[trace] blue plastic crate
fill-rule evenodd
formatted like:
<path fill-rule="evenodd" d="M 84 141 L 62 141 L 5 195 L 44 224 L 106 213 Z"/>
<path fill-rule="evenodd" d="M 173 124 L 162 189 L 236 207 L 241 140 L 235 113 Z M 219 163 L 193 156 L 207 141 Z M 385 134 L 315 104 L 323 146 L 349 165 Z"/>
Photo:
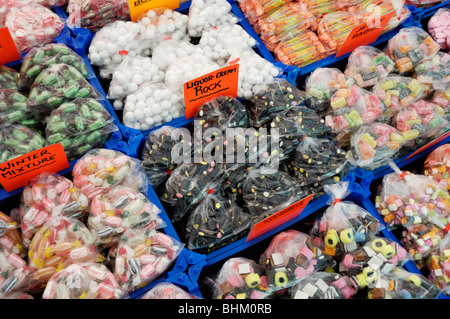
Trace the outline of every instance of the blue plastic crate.
<path fill-rule="evenodd" d="M 419 7 L 409 6 L 415 8 L 411 10 L 411 11 L 419 21 L 420 21 L 429 17 L 430 17 L 435 14 L 438 9 L 443 8 L 450 8 L 450 0 L 448 0 L 429 6 L 423 7 Z"/>

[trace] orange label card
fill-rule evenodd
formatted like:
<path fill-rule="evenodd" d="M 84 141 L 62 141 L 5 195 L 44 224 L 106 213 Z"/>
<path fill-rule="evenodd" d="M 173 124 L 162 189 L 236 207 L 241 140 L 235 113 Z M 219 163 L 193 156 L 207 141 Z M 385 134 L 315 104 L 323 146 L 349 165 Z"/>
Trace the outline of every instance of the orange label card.
<path fill-rule="evenodd" d="M 407 160 L 412 157 L 433 146 L 436 144 L 441 142 L 450 136 L 450 132 L 447 132 L 438 138 L 430 142 L 417 150 L 410 155 L 404 160 Z"/>
<path fill-rule="evenodd" d="M 4 28 L 0 28 L 0 65 L 8 63 L 14 61 L 19 60 L 21 57 L 19 52 L 7 27 L 2 27 Z"/>
<path fill-rule="evenodd" d="M 143 14 L 150 10 L 158 8 L 162 8 L 175 9 L 179 8 L 179 0 L 128 0 L 129 9 L 130 11 L 131 21 L 136 22 L 141 14 Z"/>
<path fill-rule="evenodd" d="M 367 45 L 374 42 L 376 40 L 391 18 L 395 12 L 391 11 L 380 17 L 375 26 L 372 26 L 372 23 L 368 21 L 352 29 L 350 33 L 347 37 L 344 43 L 336 55 L 338 57 L 352 51 L 356 48 L 360 46 Z"/>
<path fill-rule="evenodd" d="M 31 179 L 45 171 L 54 172 L 58 172 L 69 167 L 70 166 L 61 143 L 57 143 L 31 152 L 4 163 L 0 164 L 0 182 L 4 189 L 9 192 L 23 186 Z"/>
<path fill-rule="evenodd" d="M 250 241 L 271 230 L 300 215 L 300 214 L 307 205 L 313 196 L 312 194 L 302 199 L 278 212 L 266 218 L 259 222 L 253 227 L 248 236 L 246 242 Z"/>
<path fill-rule="evenodd" d="M 194 116 L 202 104 L 211 99 L 218 96 L 231 96 L 237 98 L 239 70 L 239 64 L 233 64 L 200 77 L 185 83 L 184 86 L 184 94 L 186 114 L 186 118 L 188 119 Z"/>

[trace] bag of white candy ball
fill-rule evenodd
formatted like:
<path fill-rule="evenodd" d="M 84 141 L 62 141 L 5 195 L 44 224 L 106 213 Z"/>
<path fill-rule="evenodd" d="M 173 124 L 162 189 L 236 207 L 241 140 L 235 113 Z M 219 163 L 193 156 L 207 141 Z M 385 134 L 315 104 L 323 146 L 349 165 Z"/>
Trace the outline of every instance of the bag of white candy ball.
<path fill-rule="evenodd" d="M 137 56 L 132 58 L 127 55 L 113 73 L 107 98 L 114 99 L 122 99 L 138 90 L 143 83 L 155 83 L 162 82 L 165 77 L 165 73 L 159 69 L 157 65 L 153 63 L 150 57 Z"/>
<path fill-rule="evenodd" d="M 212 72 L 221 68 L 221 66 L 214 62 L 210 60 L 205 56 L 201 54 L 195 53 L 193 55 L 184 57 L 175 62 L 169 66 L 166 72 L 165 84 L 174 91 L 178 92 L 183 93 L 183 89 L 184 83 L 202 76 Z"/>
<path fill-rule="evenodd" d="M 137 23 L 141 28 L 142 39 L 150 41 L 150 47 L 153 48 L 163 41 L 168 39 L 179 40 L 187 38 L 187 28 L 188 16 L 167 8 L 160 8 L 151 10 L 139 16 Z"/>
<path fill-rule="evenodd" d="M 184 97 L 182 91 L 174 91 L 166 85 L 162 83 L 150 84 L 145 82 L 137 91 L 126 98 L 123 115 L 123 121 L 126 126 L 139 130 L 145 131 L 171 121 L 185 115 L 184 104 Z"/>
<path fill-rule="evenodd" d="M 202 33 L 212 27 L 216 27 L 220 25 L 229 23 L 234 24 L 238 23 L 238 18 L 234 14 L 230 13 L 232 6 L 227 0 L 192 0 L 189 11 L 188 30 L 190 37 L 198 37 L 202 36 Z"/>
<path fill-rule="evenodd" d="M 121 21 L 117 21 L 104 27 L 95 34 L 90 45 L 88 57 L 92 65 L 99 67 L 100 71 L 100 76 L 103 78 L 110 78 L 117 66 L 128 56 L 132 58 L 142 55 L 150 56 L 150 53 L 147 42 L 140 39 L 140 27 L 137 23 Z"/>

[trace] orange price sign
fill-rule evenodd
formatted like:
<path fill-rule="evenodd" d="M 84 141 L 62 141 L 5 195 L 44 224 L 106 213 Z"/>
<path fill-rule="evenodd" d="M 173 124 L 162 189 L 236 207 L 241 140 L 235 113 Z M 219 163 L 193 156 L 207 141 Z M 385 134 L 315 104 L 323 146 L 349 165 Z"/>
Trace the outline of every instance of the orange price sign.
<path fill-rule="evenodd" d="M 202 76 L 193 80 L 189 81 L 184 84 L 184 93 L 186 116 L 187 120 L 195 115 L 202 104 L 211 99 L 218 96 L 231 96 L 237 98 L 239 70 L 239 64 L 233 64 Z"/>
<path fill-rule="evenodd" d="M 379 36 L 393 15 L 394 11 L 383 14 L 377 22 L 375 26 L 372 26 L 372 22 L 368 21 L 352 29 L 352 30 L 336 55 L 338 57 L 352 51 L 357 47 L 367 45 L 374 42 Z"/>
<path fill-rule="evenodd" d="M 275 228 L 300 215 L 300 214 L 307 205 L 313 196 L 312 194 L 300 200 L 278 212 L 266 218 L 259 222 L 253 227 L 248 236 L 246 242 L 250 241 Z"/>
<path fill-rule="evenodd" d="M 44 171 L 54 172 L 58 172 L 69 167 L 69 163 L 61 143 L 57 143 L 28 153 L 22 156 L 13 159 L 4 163 L 0 164 L 0 183 L 8 193 L 9 192 L 23 186 L 31 179 L 37 176 Z"/>
<path fill-rule="evenodd" d="M 150 10 L 158 8 L 162 8 L 175 9 L 179 8 L 179 0 L 128 0 L 128 2 L 130 13 L 131 21 L 136 22 L 141 14 L 143 14 Z"/>
<path fill-rule="evenodd" d="M 16 46 L 8 28 L 6 27 L 2 27 L 4 28 L 0 28 L 0 65 L 3 64 L 18 60 L 21 58 L 20 54 Z"/>

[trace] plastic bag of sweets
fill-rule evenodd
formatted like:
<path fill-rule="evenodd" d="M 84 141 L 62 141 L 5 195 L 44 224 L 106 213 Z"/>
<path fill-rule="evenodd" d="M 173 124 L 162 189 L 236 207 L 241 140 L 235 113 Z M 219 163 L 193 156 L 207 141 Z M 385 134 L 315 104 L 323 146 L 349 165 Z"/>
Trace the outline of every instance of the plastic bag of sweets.
<path fill-rule="evenodd" d="M 264 299 L 268 285 L 264 267 L 252 260 L 244 257 L 235 257 L 227 260 L 222 266 L 216 276 L 212 280 L 212 291 L 213 299 Z"/>
<path fill-rule="evenodd" d="M 175 91 L 170 87 L 163 83 L 146 83 L 141 85 L 137 91 L 126 98 L 123 113 L 123 124 L 134 129 L 145 131 L 169 122 L 184 115 L 185 115 L 184 98 L 182 91 Z"/>
<path fill-rule="evenodd" d="M 224 180 L 225 176 L 225 172 L 224 165 L 213 162 L 209 163 L 203 161 L 200 163 L 183 163 L 173 170 L 165 184 L 165 188 L 160 199 L 173 207 L 171 219 L 176 220 L 180 219 L 189 212 L 206 196 L 209 191 L 219 188 Z"/>
<path fill-rule="evenodd" d="M 297 180 L 301 183 L 301 186 L 314 184 L 317 183 L 321 184 L 324 181 L 331 178 L 337 182 L 343 179 L 350 169 L 350 164 L 347 159 L 348 156 L 346 152 L 337 146 L 334 142 L 324 138 L 305 137 L 299 144 L 294 154 L 290 163 L 292 166 L 290 173 Z"/>
<path fill-rule="evenodd" d="M 104 98 L 83 76 L 80 72 L 70 65 L 64 64 L 55 64 L 50 67 L 43 70 L 32 84 L 27 104 L 29 108 L 33 110 L 33 113 L 43 116 L 48 115 L 55 109 L 65 102 L 72 101 L 78 98 L 83 98 L 102 99 Z"/>
<path fill-rule="evenodd" d="M 257 93 L 247 102 L 245 104 L 250 121 L 250 124 L 255 127 L 260 127 L 272 120 L 274 116 L 280 112 L 288 109 L 293 106 L 299 105 L 303 102 L 305 97 L 304 93 L 285 80 L 277 80 L 268 84 L 266 88 Z"/>
<path fill-rule="evenodd" d="M 295 285 L 290 288 L 290 293 L 291 299 L 351 299 L 355 294 L 357 292 L 358 284 L 353 281 L 347 276 L 340 273 L 327 272 L 323 271 L 318 271 L 300 279 Z"/>
<path fill-rule="evenodd" d="M 22 235 L 20 231 L 20 225 L 12 219 L 7 215 L 1 212 L 0 213 L 0 247 L 7 250 L 12 253 L 16 254 L 22 258 L 26 256 L 26 251 L 23 245 Z"/>
<path fill-rule="evenodd" d="M 249 232 L 252 225 L 252 219 L 250 215 L 245 212 L 234 202 L 229 198 L 224 197 L 217 191 L 210 194 L 207 194 L 190 215 L 187 223 L 186 232 L 187 248 L 199 252 L 209 253 L 246 236 Z"/>
<path fill-rule="evenodd" d="M 377 84 L 372 88 L 372 92 L 386 105 L 387 109 L 384 115 L 387 120 L 397 113 L 403 108 L 406 107 L 412 103 L 418 101 L 424 95 L 424 85 L 414 78 L 391 74 Z"/>
<path fill-rule="evenodd" d="M 70 180 L 56 173 L 44 172 L 29 181 L 25 186 L 22 194 L 20 208 L 21 223 L 20 225 L 24 240 L 25 247 L 29 247 L 31 241 L 36 233 L 43 224 L 53 216 L 57 216 L 62 215 L 80 219 L 88 215 L 88 199 L 73 184 Z"/>
<path fill-rule="evenodd" d="M 348 275 L 351 278 L 355 278 L 357 282 L 363 284 L 361 288 L 364 288 L 364 280 L 359 280 L 369 271 L 373 271 L 376 276 L 390 272 L 396 267 L 401 267 L 408 261 L 412 260 L 405 248 L 395 241 L 390 239 L 374 236 L 371 240 L 367 242 L 361 247 L 354 251 L 346 253 L 339 265 L 339 273 Z"/>
<path fill-rule="evenodd" d="M 300 68 L 307 65 L 320 60 L 330 55 L 326 47 L 318 37 L 317 34 L 311 31 L 297 30 L 299 31 L 294 31 L 285 36 L 275 45 L 271 49 L 274 53 L 276 58 L 283 63 L 287 65 L 293 65 Z"/>
<path fill-rule="evenodd" d="M 15 70 L 4 65 L 0 65 L 0 89 L 8 89 L 19 90 L 19 86 L 18 84 L 19 78 L 19 74 L 20 73 Z"/>
<path fill-rule="evenodd" d="M 157 284 L 141 297 L 140 299 L 198 299 L 200 298 L 186 291 L 182 288 L 172 283 L 166 282 L 162 282 Z"/>
<path fill-rule="evenodd" d="M 416 79 L 421 83 L 427 86 L 429 94 L 436 90 L 443 90 L 447 89 L 450 85 L 450 55 L 448 54 L 439 52 L 432 58 L 428 68 L 424 69 L 420 69 L 418 64 L 415 69 L 416 70 L 415 75 Z M 427 64 L 427 61 L 422 64 Z"/>
<path fill-rule="evenodd" d="M 429 272 L 428 279 L 432 281 L 446 296 L 450 296 L 450 287 L 448 278 L 450 277 L 450 235 L 447 234 L 440 242 L 438 246 L 432 249 L 428 258 L 426 258 L 426 265 Z"/>
<path fill-rule="evenodd" d="M 426 222 L 430 222 L 443 229 L 446 227 L 450 212 L 450 207 L 448 204 L 449 195 L 445 188 L 432 178 L 424 175 L 413 174 L 407 171 L 403 172 L 394 166 L 395 171 L 385 176 L 375 200 L 375 206 L 389 228 L 393 229 L 401 226 L 406 227 L 410 225 L 419 225 Z"/>
<path fill-rule="evenodd" d="M 345 133 L 353 131 L 363 125 L 369 125 L 377 121 L 381 121 L 384 119 L 383 115 L 386 111 L 386 107 L 380 98 L 371 92 L 361 88 L 354 83 L 349 89 L 339 89 L 330 98 L 330 108 L 325 117 L 325 123 L 331 128 L 334 133 Z"/>
<path fill-rule="evenodd" d="M 2 126 L 0 129 L 0 162 L 3 163 L 8 161 L 14 158 L 24 155 L 34 150 L 40 149 L 46 145 L 45 138 L 38 132 L 28 127 L 22 125 L 16 124 L 12 124 L 14 125 Z"/>
<path fill-rule="evenodd" d="M 350 86 L 356 82 L 351 78 L 346 77 L 339 69 L 335 68 L 319 67 L 314 70 L 306 79 L 305 84 L 305 91 L 315 99 L 314 109 L 319 112 L 327 110 L 330 106 L 330 101 L 331 97 L 337 90 L 352 87 Z"/>
<path fill-rule="evenodd" d="M 52 111 L 47 121 L 46 132 L 46 140 L 48 145 L 58 143 L 62 144 L 67 157 L 70 160 L 78 158 L 85 154 L 88 151 L 102 146 L 109 138 L 112 132 L 118 131 L 118 127 L 114 124 L 114 120 L 101 103 L 94 99 L 75 99 L 75 100 L 61 104 L 58 108 Z"/>
<path fill-rule="evenodd" d="M 373 287 L 368 292 L 369 299 L 435 299 L 440 295 L 440 290 L 429 280 L 421 274 L 412 273 L 400 267 L 396 267 L 393 271 L 385 274 L 381 274 L 376 280 Z"/>
<path fill-rule="evenodd" d="M 405 139 L 402 147 L 402 151 L 409 150 L 414 150 L 423 145 L 433 140 L 443 134 L 448 122 L 444 116 L 443 110 L 438 106 L 424 100 L 420 100 L 401 110 L 392 118 L 391 124 L 398 129 Z"/>
<path fill-rule="evenodd" d="M 77 70 L 86 78 L 89 76 L 93 75 L 92 71 L 88 71 L 86 65 L 81 57 L 66 45 L 61 43 L 53 43 L 31 49 L 24 58 L 20 71 L 18 84 L 21 90 L 28 90 L 34 82 L 38 75 L 45 69 L 55 64 L 59 64 L 61 63 L 69 65 L 73 67 Z"/>
<path fill-rule="evenodd" d="M 120 288 L 112 272 L 105 266 L 99 263 L 93 262 L 83 262 L 79 263 L 74 263 L 54 274 L 47 283 L 42 295 L 42 299 L 120 299 L 126 297 L 126 293 Z"/>
<path fill-rule="evenodd" d="M 328 268 L 332 268 L 336 265 L 336 261 L 331 257 L 326 255 L 313 240 L 309 235 L 295 230 L 287 230 L 275 236 L 272 240 L 269 246 L 260 257 L 259 261 L 259 265 L 265 268 L 265 273 L 267 277 L 267 295 L 274 293 L 283 294 L 282 289 L 290 288 L 300 280 L 317 271 L 322 271 Z"/>
<path fill-rule="evenodd" d="M 266 170 L 264 167 L 248 170 L 247 178 L 243 183 L 243 197 L 246 207 L 256 223 L 269 216 L 277 212 L 303 198 L 307 195 L 296 180 L 288 174 L 282 171 L 276 172 Z"/>
<path fill-rule="evenodd" d="M 40 283 L 45 285 L 54 274 L 72 264 L 84 262 L 97 262 L 101 257 L 95 244 L 96 239 L 94 234 L 91 233 L 84 223 L 79 220 L 60 215 L 48 219 L 35 235 L 32 240 L 28 250 L 28 258 L 30 267 L 35 270 L 35 277 Z"/>
<path fill-rule="evenodd" d="M 339 263 L 345 254 L 356 250 L 372 239 L 382 228 L 378 220 L 367 211 L 361 207 L 351 202 L 345 200 L 350 191 L 348 190 L 349 182 L 340 182 L 333 185 L 328 185 L 324 186 L 325 192 L 329 195 L 328 208 L 320 218 L 316 220 L 310 232 L 310 236 L 313 238 L 315 243 L 322 249 L 324 253 L 335 258 Z"/>
<path fill-rule="evenodd" d="M 6 14 L 5 21 L 5 25 L 9 30 L 18 50 L 22 54 L 31 50 L 31 48 L 41 46 L 50 43 L 60 34 L 64 27 L 64 21 L 57 15 L 49 9 L 43 6 L 36 4 L 24 4 L 26 5 L 21 5 L 10 7 Z"/>
<path fill-rule="evenodd" d="M 232 5 L 225 0 L 193 0 L 189 9 L 188 32 L 191 37 L 198 37 L 202 36 L 203 32 L 211 28 L 217 27 L 223 24 L 235 24 L 238 22 L 238 18 L 231 13 Z"/>
<path fill-rule="evenodd" d="M 145 57 L 141 56 L 133 57 L 126 56 L 113 72 L 107 97 L 111 99 L 117 99 L 121 100 L 124 99 L 131 94 L 137 91 L 142 84 L 147 83 L 154 83 L 163 82 L 166 74 L 154 63 L 150 57 Z"/>
<path fill-rule="evenodd" d="M 310 12 L 319 19 L 323 17 L 326 14 L 332 12 L 338 11 L 341 7 L 341 3 L 345 1 L 340 1 L 332 2 L 320 0 L 309 0 L 304 2 Z"/>
<path fill-rule="evenodd" d="M 373 170 L 386 164 L 398 154 L 402 147 L 403 143 L 414 136 L 402 134 L 395 127 L 382 123 L 375 122 L 369 125 L 365 125 L 352 132 L 350 138 L 350 153 L 349 160 L 355 165 L 364 169 Z"/>
<path fill-rule="evenodd" d="M 40 122 L 40 120 L 32 111 L 27 104 L 28 98 L 24 95 L 15 90 L 11 89 L 0 89 L 0 122 L 2 125 L 17 124 L 23 125 L 29 127 L 37 127 Z"/>
<path fill-rule="evenodd" d="M 357 85 L 363 88 L 374 86 L 389 75 L 394 70 L 395 64 L 383 51 L 371 46 L 361 46 L 353 50 L 348 59 L 348 62 L 344 73 L 346 76 L 354 79 Z"/>
<path fill-rule="evenodd" d="M 120 237 L 126 229 L 159 229 L 167 225 L 158 215 L 162 211 L 148 199 L 145 194 L 125 186 L 118 185 L 113 187 L 108 191 L 94 198 L 91 203 L 87 223 L 88 228 L 97 235 L 97 245 L 110 246 L 118 242 Z"/>
<path fill-rule="evenodd" d="M 120 238 L 115 258 L 113 273 L 118 283 L 120 288 L 127 292 L 133 291 L 153 281 L 170 267 L 177 258 L 185 246 L 173 238 L 163 233 L 150 229 L 127 229 Z"/>
<path fill-rule="evenodd" d="M 85 28 L 92 32 L 96 32 L 103 27 L 118 20 L 122 20 L 126 21 L 130 20 L 130 15 L 128 2 L 124 0 L 68 0 L 68 5 L 67 9 L 68 15 L 67 23 L 70 28 L 77 27 Z"/>
<path fill-rule="evenodd" d="M 390 57 L 396 64 L 400 75 L 407 75 L 412 73 L 416 65 L 432 57 L 439 51 L 440 47 L 431 37 L 426 31 L 417 27 L 409 27 L 407 28 L 403 28 L 393 37 L 388 42 L 388 48 Z"/>
<path fill-rule="evenodd" d="M 432 97 L 430 98 L 430 102 L 431 102 L 439 106 L 444 110 L 446 119 L 450 121 L 450 89 L 445 89 L 447 90 L 438 90 L 434 92 Z"/>
<path fill-rule="evenodd" d="M 80 189 L 83 194 L 90 200 L 118 185 L 126 186 L 144 192 L 148 189 L 148 181 L 142 168 L 139 160 L 130 157 L 119 151 L 98 148 L 89 151 L 78 160 L 73 169 L 72 173 L 74 186 Z"/>
<path fill-rule="evenodd" d="M 25 260 L 18 255 L 11 252 L 1 247 L 0 248 L 0 272 L 3 274 L 0 277 L 0 298 L 5 299 L 17 292 L 24 292 L 28 293 L 33 291 L 38 290 L 39 285 L 34 276 L 34 269 L 31 268 Z"/>
<path fill-rule="evenodd" d="M 275 9 L 276 9 L 282 6 L 291 2 L 293 0 L 265 0 L 261 1 L 253 0 L 245 0 L 241 2 L 249 2 L 249 3 L 252 7 L 254 11 L 254 15 L 257 17 L 261 17 Z"/>
<path fill-rule="evenodd" d="M 428 29 L 430 34 L 433 38 L 440 46 L 442 50 L 448 50 L 450 42 L 450 9 L 446 8 L 440 8 L 432 15 L 428 22 Z"/>
<path fill-rule="evenodd" d="M 440 146 L 430 153 L 425 160 L 423 168 L 423 174 L 427 176 L 432 176 L 434 180 L 435 180 L 448 190 L 450 190 L 450 144 L 445 144 Z"/>

